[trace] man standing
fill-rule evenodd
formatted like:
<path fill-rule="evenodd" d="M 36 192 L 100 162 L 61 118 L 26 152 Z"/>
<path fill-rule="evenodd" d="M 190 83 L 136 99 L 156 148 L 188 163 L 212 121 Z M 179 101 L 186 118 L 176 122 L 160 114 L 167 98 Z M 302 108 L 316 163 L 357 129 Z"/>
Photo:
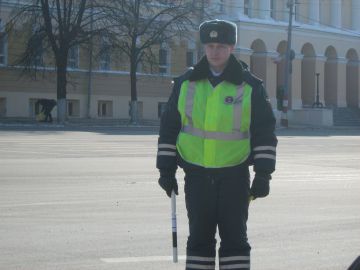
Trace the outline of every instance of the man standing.
<path fill-rule="evenodd" d="M 175 175 L 178 165 L 183 168 L 185 175 L 185 197 L 189 223 L 189 234 L 187 245 L 186 269 L 215 269 L 216 245 L 215 234 L 218 226 L 220 238 L 219 261 L 220 269 L 250 269 L 250 247 L 247 237 L 247 226 L 249 197 L 260 198 L 269 195 L 269 182 L 275 166 L 277 140 L 274 133 L 275 121 L 270 103 L 261 81 L 249 72 L 245 63 L 239 61 L 232 55 L 237 39 L 237 28 L 235 24 L 222 20 L 205 21 L 200 26 L 200 38 L 205 50 L 205 55 L 194 68 L 174 80 L 174 86 L 165 111 L 162 116 L 158 143 L 157 166 L 160 172 L 159 184 L 166 192 L 169 197 L 173 189 L 178 195 L 178 187 Z M 250 188 L 249 165 L 254 165 L 255 177 Z"/>

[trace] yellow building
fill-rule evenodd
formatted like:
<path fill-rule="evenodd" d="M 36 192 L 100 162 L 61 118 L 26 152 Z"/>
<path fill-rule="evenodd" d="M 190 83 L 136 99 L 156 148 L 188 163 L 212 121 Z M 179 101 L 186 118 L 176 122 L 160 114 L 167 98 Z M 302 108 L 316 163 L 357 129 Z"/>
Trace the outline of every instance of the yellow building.
<path fill-rule="evenodd" d="M 360 108 L 360 77 L 359 73 L 360 37 L 360 0 L 341 0 L 333 1 L 313 0 L 299 2 L 295 7 L 292 35 L 292 48 L 296 54 L 292 64 L 292 70 L 288 117 L 291 124 L 333 125 L 333 108 Z M 255 74 L 263 80 L 275 111 L 276 105 L 276 90 L 284 84 L 284 63 L 287 41 L 287 32 L 289 13 L 286 0 L 206 0 L 204 4 L 205 10 L 213 14 L 212 18 L 230 19 L 238 25 L 238 40 L 235 55 L 247 63 Z M 11 66 L 18 51 L 16 41 L 4 36 L 0 41 L 0 117 L 34 117 L 34 102 L 39 98 L 56 98 L 56 88 L 54 70 L 46 66 L 45 77 L 38 76 L 36 82 L 27 77 L 19 77 L 22 68 Z M 179 75 L 195 62 L 199 55 L 199 47 L 196 42 L 188 40 L 176 40 L 170 45 L 165 45 L 159 50 L 160 64 L 158 69 L 161 73 L 145 74 L 140 71 L 138 77 L 138 94 L 140 118 L 158 120 L 162 106 L 170 94 L 172 77 Z M 90 117 L 95 118 L 108 118 L 123 119 L 128 118 L 130 95 L 130 81 L 126 62 L 113 58 L 110 53 L 94 62 L 90 100 Z M 78 117 L 82 118 L 87 116 L 89 83 L 88 76 L 88 52 L 82 48 L 73 48 L 69 59 L 68 110 L 69 117 Z M 10 2 L 2 1 L 0 16 L 3 26 L 11 7 Z M 316 91 L 326 109 L 315 109 L 311 106 L 316 100 Z"/>

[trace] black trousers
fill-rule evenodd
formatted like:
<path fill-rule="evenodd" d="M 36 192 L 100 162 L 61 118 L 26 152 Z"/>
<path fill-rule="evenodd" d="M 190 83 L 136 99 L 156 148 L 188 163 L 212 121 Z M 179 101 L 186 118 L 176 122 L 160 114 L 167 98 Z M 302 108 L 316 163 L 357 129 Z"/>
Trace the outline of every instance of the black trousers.
<path fill-rule="evenodd" d="M 237 167 L 218 169 L 195 169 L 185 170 L 185 197 L 189 223 L 189 235 L 187 243 L 187 253 L 186 270 L 205 269 L 215 269 L 216 245 L 216 229 L 218 228 L 221 241 L 219 251 L 219 263 L 220 269 L 250 269 L 250 247 L 247 237 L 247 225 L 250 189 L 250 180 L 248 166 L 237 166 Z"/>

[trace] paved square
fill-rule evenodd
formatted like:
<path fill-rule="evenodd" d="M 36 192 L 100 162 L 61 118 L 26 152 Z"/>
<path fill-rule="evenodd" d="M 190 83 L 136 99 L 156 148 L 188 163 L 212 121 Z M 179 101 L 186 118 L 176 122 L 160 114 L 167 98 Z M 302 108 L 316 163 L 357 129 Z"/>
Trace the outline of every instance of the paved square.
<path fill-rule="evenodd" d="M 64 270 L 139 269 L 184 269 L 184 259 L 187 231 L 187 223 L 183 190 L 183 173 L 179 171 L 180 192 L 177 203 L 178 209 L 179 264 L 173 264 L 170 257 L 172 253 L 171 244 L 170 201 L 157 185 L 158 174 L 155 168 L 157 136 L 153 130 L 114 128 L 16 128 L 0 127 L 0 270 L 44 270 L 59 269 Z M 279 130 L 278 165 L 271 184 L 271 194 L 268 198 L 256 200 L 251 204 L 248 231 L 250 242 L 252 246 L 252 270 L 274 269 L 322 269 L 330 270 L 346 269 L 360 253 L 360 130 L 311 130 L 291 129 Z"/>

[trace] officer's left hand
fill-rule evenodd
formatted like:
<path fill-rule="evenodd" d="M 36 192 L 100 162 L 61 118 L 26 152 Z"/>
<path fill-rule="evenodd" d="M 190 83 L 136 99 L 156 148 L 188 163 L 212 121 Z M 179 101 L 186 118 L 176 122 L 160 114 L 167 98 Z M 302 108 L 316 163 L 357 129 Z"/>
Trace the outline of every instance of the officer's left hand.
<path fill-rule="evenodd" d="M 270 189 L 270 185 L 269 182 L 272 176 L 265 174 L 256 173 L 254 178 L 252 182 L 252 185 L 250 191 L 251 196 L 255 199 L 256 198 L 261 198 L 266 197 L 269 193 Z"/>

